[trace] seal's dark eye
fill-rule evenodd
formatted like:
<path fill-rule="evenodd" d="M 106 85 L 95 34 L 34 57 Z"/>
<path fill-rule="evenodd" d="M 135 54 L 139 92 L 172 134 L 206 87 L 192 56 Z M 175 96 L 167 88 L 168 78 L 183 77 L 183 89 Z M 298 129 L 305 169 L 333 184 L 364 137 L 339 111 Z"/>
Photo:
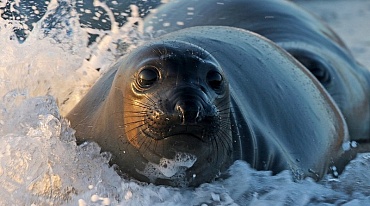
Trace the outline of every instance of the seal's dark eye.
<path fill-rule="evenodd" d="M 137 85 L 143 88 L 148 88 L 152 86 L 159 78 L 159 75 L 157 67 L 150 66 L 143 68 L 139 73 L 137 79 Z"/>
<path fill-rule="evenodd" d="M 309 70 L 323 86 L 327 86 L 331 83 L 332 77 L 330 71 L 330 65 L 327 64 L 327 62 L 316 55 L 312 54 L 306 54 L 302 51 L 300 52 L 304 54 L 296 53 L 298 54 L 293 53 L 293 56 Z"/>
<path fill-rule="evenodd" d="M 219 72 L 215 71 L 210 71 L 210 73 L 209 71 L 207 75 L 206 79 L 207 77 L 207 82 L 210 87 L 215 90 L 220 90 L 222 87 L 223 78 L 221 74 Z"/>
<path fill-rule="evenodd" d="M 319 66 L 315 66 L 315 67 L 308 68 L 313 75 L 318 79 L 321 84 L 326 85 L 330 83 L 331 79 L 330 75 L 326 68 L 323 68 Z"/>

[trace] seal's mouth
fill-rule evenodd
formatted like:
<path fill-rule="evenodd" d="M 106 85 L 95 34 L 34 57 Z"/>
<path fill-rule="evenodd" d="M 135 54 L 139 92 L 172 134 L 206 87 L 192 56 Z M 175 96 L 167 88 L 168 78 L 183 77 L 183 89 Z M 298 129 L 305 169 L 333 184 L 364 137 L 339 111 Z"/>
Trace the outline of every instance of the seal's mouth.
<path fill-rule="evenodd" d="M 187 129 L 183 131 L 175 131 L 173 132 L 169 131 L 168 133 L 164 133 L 150 132 L 150 130 L 146 129 L 141 129 L 141 133 L 145 135 L 147 137 L 156 140 L 172 139 L 177 138 L 181 139 L 188 138 L 196 139 L 202 142 L 207 142 L 205 136 L 198 133 L 186 132 L 190 129 L 189 128 L 185 128 Z M 192 126 L 188 126 L 191 127 L 192 130 Z"/>
<path fill-rule="evenodd" d="M 174 138 L 185 137 L 189 137 L 194 138 L 206 143 L 207 141 L 203 138 L 200 136 L 196 134 L 188 133 L 180 133 L 178 134 L 173 134 L 169 136 L 165 137 L 166 138 Z"/>

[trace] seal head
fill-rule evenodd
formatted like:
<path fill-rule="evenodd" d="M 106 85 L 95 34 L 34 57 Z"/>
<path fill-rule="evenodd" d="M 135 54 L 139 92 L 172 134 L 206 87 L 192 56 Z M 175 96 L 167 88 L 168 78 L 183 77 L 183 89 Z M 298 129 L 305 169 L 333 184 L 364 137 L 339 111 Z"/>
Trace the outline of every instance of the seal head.
<path fill-rule="evenodd" d="M 165 182 L 169 179 L 177 184 L 184 184 L 173 179 L 178 177 L 182 180 L 184 174 L 190 185 L 201 177 L 202 181 L 208 177 L 214 177 L 219 173 L 219 169 L 228 165 L 232 155 L 232 141 L 229 117 L 230 104 L 227 81 L 218 63 L 209 53 L 197 46 L 183 42 L 174 41 L 163 44 L 153 44 L 140 49 L 141 55 L 130 59 L 130 63 L 133 63 L 130 87 L 125 88 L 125 98 L 123 102 L 123 121 L 125 134 L 131 146 L 140 152 L 148 163 L 143 170 L 137 170 L 138 173 L 150 178 L 152 182 Z M 114 82 L 126 81 L 125 77 L 119 75 Z"/>

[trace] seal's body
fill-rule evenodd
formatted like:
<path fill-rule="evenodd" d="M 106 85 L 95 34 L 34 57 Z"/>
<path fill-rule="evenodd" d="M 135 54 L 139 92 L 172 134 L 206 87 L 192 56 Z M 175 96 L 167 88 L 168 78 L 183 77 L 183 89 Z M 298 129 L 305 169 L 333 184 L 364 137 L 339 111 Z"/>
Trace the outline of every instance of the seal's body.
<path fill-rule="evenodd" d="M 309 13 L 289 1 L 261 0 L 174 0 L 157 8 L 155 13 L 145 19 L 145 30 L 161 33 L 167 33 L 188 27 L 212 25 L 217 26 L 229 26 L 244 29 L 255 32 L 271 40 L 287 51 L 299 61 L 319 80 L 335 101 L 345 118 L 350 132 L 351 140 L 370 142 L 370 71 L 358 64 L 339 37 L 328 27 Z"/>
<path fill-rule="evenodd" d="M 254 33 L 230 27 L 210 27 L 189 28 L 168 34 L 149 42 L 133 51 L 118 61 L 112 69 L 99 80 L 67 117 L 71 122 L 79 142 L 95 141 L 106 151 L 112 152 L 113 156 L 112 162 L 118 164 L 123 172 L 141 181 L 178 186 L 195 186 L 212 180 L 235 160 L 240 159 L 247 161 L 253 167 L 260 170 L 270 170 L 276 173 L 287 169 L 291 170 L 297 179 L 308 176 L 318 179 L 324 175 L 332 161 L 341 155 L 341 144 L 348 139 L 347 127 L 342 115 L 334 102 L 314 76 L 283 50 L 272 42 Z"/>

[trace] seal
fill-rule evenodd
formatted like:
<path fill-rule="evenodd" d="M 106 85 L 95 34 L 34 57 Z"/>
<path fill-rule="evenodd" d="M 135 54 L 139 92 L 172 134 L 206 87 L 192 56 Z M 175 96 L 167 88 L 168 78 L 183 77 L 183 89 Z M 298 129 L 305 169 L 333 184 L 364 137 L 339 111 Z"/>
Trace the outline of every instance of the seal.
<path fill-rule="evenodd" d="M 78 143 L 95 140 L 104 150 L 112 153 L 112 163 L 117 164 L 122 172 L 140 181 L 176 186 L 194 186 L 211 181 L 224 171 L 236 160 L 245 160 L 254 168 L 261 170 L 270 170 L 276 173 L 287 169 L 292 171 L 296 179 L 307 177 L 319 179 L 326 173 L 333 160 L 342 154 L 341 144 L 349 138 L 345 120 L 334 102 L 314 76 L 286 52 L 272 42 L 256 34 L 240 29 L 228 27 L 205 26 L 189 28 L 172 33 L 146 43 L 120 59 L 109 72 L 102 76 L 87 94 L 67 116 L 76 132 Z"/>
<path fill-rule="evenodd" d="M 357 63 L 343 42 L 330 28 L 317 18 L 293 3 L 288 1 L 264 0 L 174 0 L 157 8 L 155 13 L 148 16 L 144 23 L 147 31 L 155 31 L 159 34 L 166 33 L 189 27 L 210 25 L 221 26 L 228 26 L 240 28 L 255 32 L 268 38 L 286 50 L 305 66 L 321 83 L 329 93 L 339 107 L 347 122 L 351 139 L 360 142 L 370 142 L 370 71 Z"/>

